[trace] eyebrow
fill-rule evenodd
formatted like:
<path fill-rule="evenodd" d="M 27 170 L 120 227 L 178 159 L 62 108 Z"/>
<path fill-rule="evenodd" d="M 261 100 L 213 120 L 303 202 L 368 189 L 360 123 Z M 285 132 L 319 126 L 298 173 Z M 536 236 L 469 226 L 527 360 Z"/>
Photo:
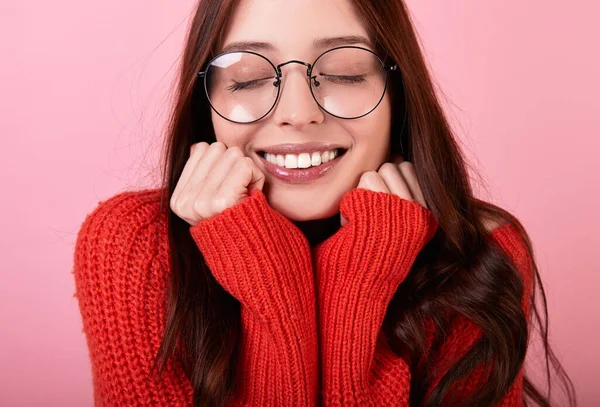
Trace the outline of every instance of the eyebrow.
<path fill-rule="evenodd" d="M 360 44 L 372 48 L 372 44 L 370 40 L 363 36 L 357 35 L 346 35 L 348 36 L 328 37 L 322 37 L 314 39 L 313 43 L 313 47 L 317 49 L 333 48 L 339 46 Z M 253 51 L 257 52 L 264 51 L 270 51 L 275 52 L 279 49 L 271 43 L 258 41 L 235 41 L 223 47 L 220 53 L 224 53 L 234 51 Z"/>

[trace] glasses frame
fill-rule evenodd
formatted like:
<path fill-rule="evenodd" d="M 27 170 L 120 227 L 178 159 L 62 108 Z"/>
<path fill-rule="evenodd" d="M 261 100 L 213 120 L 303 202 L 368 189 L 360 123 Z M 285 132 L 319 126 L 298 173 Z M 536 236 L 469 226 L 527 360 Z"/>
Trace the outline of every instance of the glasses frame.
<path fill-rule="evenodd" d="M 217 55 L 208 62 L 206 69 L 197 73 L 197 76 L 203 78 L 204 90 L 208 101 L 211 107 L 219 116 L 228 121 L 240 124 L 249 124 L 257 122 L 267 116 L 274 108 L 277 104 L 279 100 L 281 92 L 281 82 L 283 74 L 280 68 L 291 63 L 297 63 L 307 67 L 307 76 L 309 79 L 308 85 L 313 98 L 321 110 L 334 117 L 346 120 L 351 120 L 360 118 L 366 116 L 376 109 L 383 99 L 387 89 L 387 73 L 396 71 L 399 72 L 397 63 L 386 65 L 382 59 L 374 52 L 369 49 L 358 46 L 338 46 L 325 51 L 316 58 L 312 64 L 297 60 L 290 60 L 282 63 L 275 66 L 268 58 L 258 53 L 251 51 L 231 51 Z M 311 76 L 313 68 L 322 57 L 329 53 L 339 49 L 358 49 L 366 51 L 374 55 L 380 63 L 385 72 L 385 79 L 384 88 L 381 97 L 372 109 L 362 115 L 348 118 L 335 115 L 326 110 L 318 101 L 314 93 L 311 81 L 316 80 L 316 76 Z M 228 118 L 222 115 L 213 105 L 208 94 L 207 81 L 207 71 L 214 61 L 224 55 L 242 52 L 252 54 L 262 58 L 268 62 L 274 70 L 276 75 L 276 79 L 273 85 L 277 87 L 277 94 L 272 106 L 264 115 L 259 118 L 249 122 L 239 122 Z"/>

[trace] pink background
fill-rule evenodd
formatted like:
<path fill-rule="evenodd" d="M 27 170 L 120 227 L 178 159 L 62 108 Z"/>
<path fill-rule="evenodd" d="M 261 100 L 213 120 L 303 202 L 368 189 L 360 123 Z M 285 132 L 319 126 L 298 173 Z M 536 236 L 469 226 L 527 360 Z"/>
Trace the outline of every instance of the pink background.
<path fill-rule="evenodd" d="M 1 202 L 2 222 L 0 269 L 3 275 L 0 291 L 0 406 L 91 406 L 92 398 L 90 368 L 71 275 L 74 240 L 80 223 L 99 201 L 127 188 L 150 185 L 158 178 L 155 170 L 173 72 L 192 3 L 143 0 L 87 2 L 60 0 L 49 2 L 4 1 L 0 6 L 0 82 L 0 129 L 3 140 L 0 180 L 5 187 Z M 596 338 L 600 305 L 598 255 L 600 216 L 599 163 L 600 113 L 599 90 L 600 60 L 597 56 L 600 6 L 592 1 L 504 0 L 409 1 L 435 77 L 443 91 L 447 109 L 469 156 L 485 177 L 489 188 L 480 195 L 506 208 L 522 219 L 534 242 L 542 275 L 548 291 L 552 342 L 578 387 L 581 406 L 594 406 L 600 399 L 600 388 L 595 382 L 600 356 Z"/>

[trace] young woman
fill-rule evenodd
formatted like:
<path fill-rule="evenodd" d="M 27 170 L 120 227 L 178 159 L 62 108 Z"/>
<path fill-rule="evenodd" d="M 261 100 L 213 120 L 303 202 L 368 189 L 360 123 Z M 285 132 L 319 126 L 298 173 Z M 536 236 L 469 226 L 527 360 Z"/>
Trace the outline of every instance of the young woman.
<path fill-rule="evenodd" d="M 92 364 L 95 402 L 103 406 L 409 406 L 521 406 L 528 400 L 544 406 L 550 402 L 525 376 L 523 365 L 532 325 L 539 324 L 548 360 L 556 367 L 573 402 L 572 386 L 547 345 L 547 330 L 534 302 L 535 288 L 541 288 L 530 241 L 519 220 L 504 210 L 473 197 L 466 164 L 438 102 L 407 9 L 402 0 L 336 0 L 234 1 L 200 0 L 189 29 L 165 151 L 165 181 L 161 189 L 123 192 L 101 203 L 84 221 L 77 239 L 74 272 L 78 299 Z"/>

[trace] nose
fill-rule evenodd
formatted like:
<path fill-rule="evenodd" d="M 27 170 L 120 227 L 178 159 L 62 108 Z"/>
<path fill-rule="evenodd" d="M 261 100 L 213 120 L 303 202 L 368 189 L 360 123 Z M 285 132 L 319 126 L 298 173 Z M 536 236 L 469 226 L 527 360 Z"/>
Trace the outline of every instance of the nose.
<path fill-rule="evenodd" d="M 315 124 L 323 122 L 325 113 L 320 109 L 313 97 L 309 85 L 309 79 L 306 73 L 306 66 L 291 64 L 281 69 L 283 73 L 280 86 L 281 88 L 278 102 L 274 109 L 273 117 L 277 124 L 283 126 L 292 126 L 294 129 L 301 130 L 306 126 L 311 123 Z"/>

